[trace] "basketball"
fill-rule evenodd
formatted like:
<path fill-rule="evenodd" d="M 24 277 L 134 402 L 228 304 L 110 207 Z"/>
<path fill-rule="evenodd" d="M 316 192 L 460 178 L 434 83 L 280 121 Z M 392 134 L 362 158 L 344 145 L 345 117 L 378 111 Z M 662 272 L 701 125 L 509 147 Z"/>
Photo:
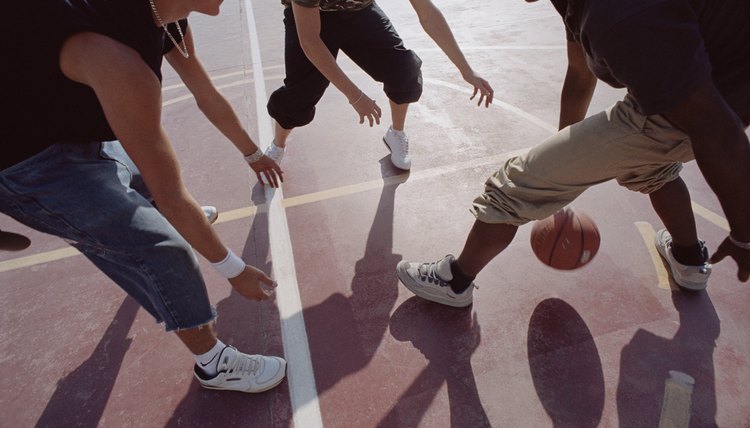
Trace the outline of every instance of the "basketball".
<path fill-rule="evenodd" d="M 591 218 L 584 213 L 567 207 L 546 218 L 535 222 L 532 228 L 530 238 L 532 250 L 543 263 L 556 269 L 569 270 L 580 268 L 592 260 L 599 248 L 600 242 L 600 235 L 597 227 Z"/>

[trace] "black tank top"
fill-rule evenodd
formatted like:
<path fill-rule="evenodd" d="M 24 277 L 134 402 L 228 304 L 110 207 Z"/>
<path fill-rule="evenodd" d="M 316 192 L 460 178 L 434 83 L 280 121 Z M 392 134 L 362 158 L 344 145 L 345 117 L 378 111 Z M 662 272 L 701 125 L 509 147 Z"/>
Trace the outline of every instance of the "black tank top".
<path fill-rule="evenodd" d="M 9 3 L 4 25 L 0 29 L 0 52 L 6 53 L 3 60 L 0 103 L 4 117 L 0 124 L 0 170 L 15 164 L 56 143 L 82 143 L 112 140 L 116 138 L 92 89 L 66 78 L 59 67 L 59 52 L 65 40 L 76 33 L 89 31 L 103 34 L 134 49 L 161 81 L 161 67 L 163 55 L 171 45 L 161 27 L 154 25 L 148 0 L 24 0 Z"/>

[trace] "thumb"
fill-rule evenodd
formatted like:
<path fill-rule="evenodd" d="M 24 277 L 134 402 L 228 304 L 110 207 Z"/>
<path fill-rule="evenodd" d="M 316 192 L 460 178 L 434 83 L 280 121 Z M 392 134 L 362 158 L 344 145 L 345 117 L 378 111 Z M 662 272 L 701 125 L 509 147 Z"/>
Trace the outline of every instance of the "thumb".
<path fill-rule="evenodd" d="M 710 257 L 709 262 L 712 263 L 717 263 L 724 259 L 728 254 L 728 251 L 722 246 L 720 246 L 714 254 Z"/>

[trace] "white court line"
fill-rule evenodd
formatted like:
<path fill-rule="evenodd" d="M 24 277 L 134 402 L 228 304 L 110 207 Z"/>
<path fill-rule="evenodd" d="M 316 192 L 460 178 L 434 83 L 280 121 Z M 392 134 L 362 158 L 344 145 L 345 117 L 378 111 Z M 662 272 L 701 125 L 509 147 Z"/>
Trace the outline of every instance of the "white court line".
<path fill-rule="evenodd" d="M 275 190 L 265 185 L 268 209 L 270 250 L 273 267 L 274 278 L 278 283 L 276 294 L 281 321 L 281 327 L 284 356 L 288 360 L 287 374 L 294 425 L 298 428 L 315 428 L 323 426 L 303 313 L 289 231 L 284 207 L 282 207 L 283 193 L 281 187 Z M 271 121 L 266 112 L 265 103 L 267 99 L 258 36 L 255 23 L 252 0 L 246 0 L 244 3 L 250 40 L 251 57 L 255 88 L 255 94 L 259 143 L 262 149 L 273 139 L 273 131 Z"/>

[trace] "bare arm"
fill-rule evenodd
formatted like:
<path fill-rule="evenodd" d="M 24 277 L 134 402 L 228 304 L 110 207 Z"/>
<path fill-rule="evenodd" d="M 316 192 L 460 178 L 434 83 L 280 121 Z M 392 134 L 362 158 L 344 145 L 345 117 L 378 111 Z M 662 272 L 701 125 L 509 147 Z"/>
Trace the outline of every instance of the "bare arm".
<path fill-rule="evenodd" d="M 709 79 L 684 101 L 664 114 L 666 118 L 689 135 L 696 161 L 707 182 L 718 198 L 730 225 L 730 236 L 741 242 L 750 242 L 750 163 L 750 142 L 739 119 L 727 104 Z M 735 247 L 727 237 L 711 260 L 717 262 L 727 256 L 731 256 L 739 264 L 738 277 L 744 283 L 750 276 L 750 250 Z"/>
<path fill-rule="evenodd" d="M 484 100 L 486 108 L 491 104 L 494 95 L 494 91 L 488 82 L 475 73 L 469 64 L 455 39 L 450 27 L 439 9 L 433 4 L 431 0 L 410 0 L 411 3 L 418 16 L 421 25 L 425 31 L 458 69 L 465 81 L 466 81 L 474 87 L 474 91 L 471 99 L 475 97 L 478 92 L 481 94 L 477 105 L 481 105 Z"/>
<path fill-rule="evenodd" d="M 292 7 L 297 31 L 301 47 L 307 57 L 323 75 L 338 89 L 344 94 L 360 116 L 360 123 L 364 123 L 364 118 L 368 119 L 370 126 L 380 121 L 381 111 L 374 101 L 362 92 L 346 75 L 337 64 L 335 59 L 323 42 L 320 37 L 321 26 L 320 19 L 320 10 L 316 7 L 304 7 L 292 2 Z"/>
<path fill-rule="evenodd" d="M 568 41 L 567 46 L 567 51 L 568 65 L 566 75 L 561 93 L 561 105 L 559 121 L 559 130 L 578 122 L 584 119 L 591 101 L 597 80 L 586 64 L 585 54 L 581 45 L 575 42 Z"/>
<path fill-rule="evenodd" d="M 195 52 L 192 34 L 189 26 L 187 31 L 184 35 L 188 50 L 191 54 L 190 58 L 184 58 L 175 48 L 166 55 L 167 60 L 179 75 L 195 98 L 199 108 L 214 126 L 226 137 L 231 141 L 244 156 L 252 155 L 258 148 L 244 128 L 232 107 L 214 85 Z M 262 183 L 261 174 L 269 175 L 271 187 L 278 187 L 279 180 L 283 182 L 283 172 L 273 160 L 265 156 L 250 165 L 258 179 Z"/>
<path fill-rule="evenodd" d="M 94 91 L 115 134 L 128 154 L 140 170 L 146 184 L 161 212 L 185 239 L 201 254 L 212 262 L 220 261 L 229 253 L 208 223 L 202 211 L 183 184 L 176 156 L 161 125 L 161 91 L 160 82 L 135 51 L 120 43 L 100 34 L 92 33 L 79 33 L 68 39 L 63 46 L 60 55 L 60 65 L 63 72 L 68 78 L 91 87 Z M 273 283 L 263 273 L 252 267 L 247 267 L 241 275 L 230 280 L 237 291 L 251 299 L 267 298 L 259 283 Z"/>

